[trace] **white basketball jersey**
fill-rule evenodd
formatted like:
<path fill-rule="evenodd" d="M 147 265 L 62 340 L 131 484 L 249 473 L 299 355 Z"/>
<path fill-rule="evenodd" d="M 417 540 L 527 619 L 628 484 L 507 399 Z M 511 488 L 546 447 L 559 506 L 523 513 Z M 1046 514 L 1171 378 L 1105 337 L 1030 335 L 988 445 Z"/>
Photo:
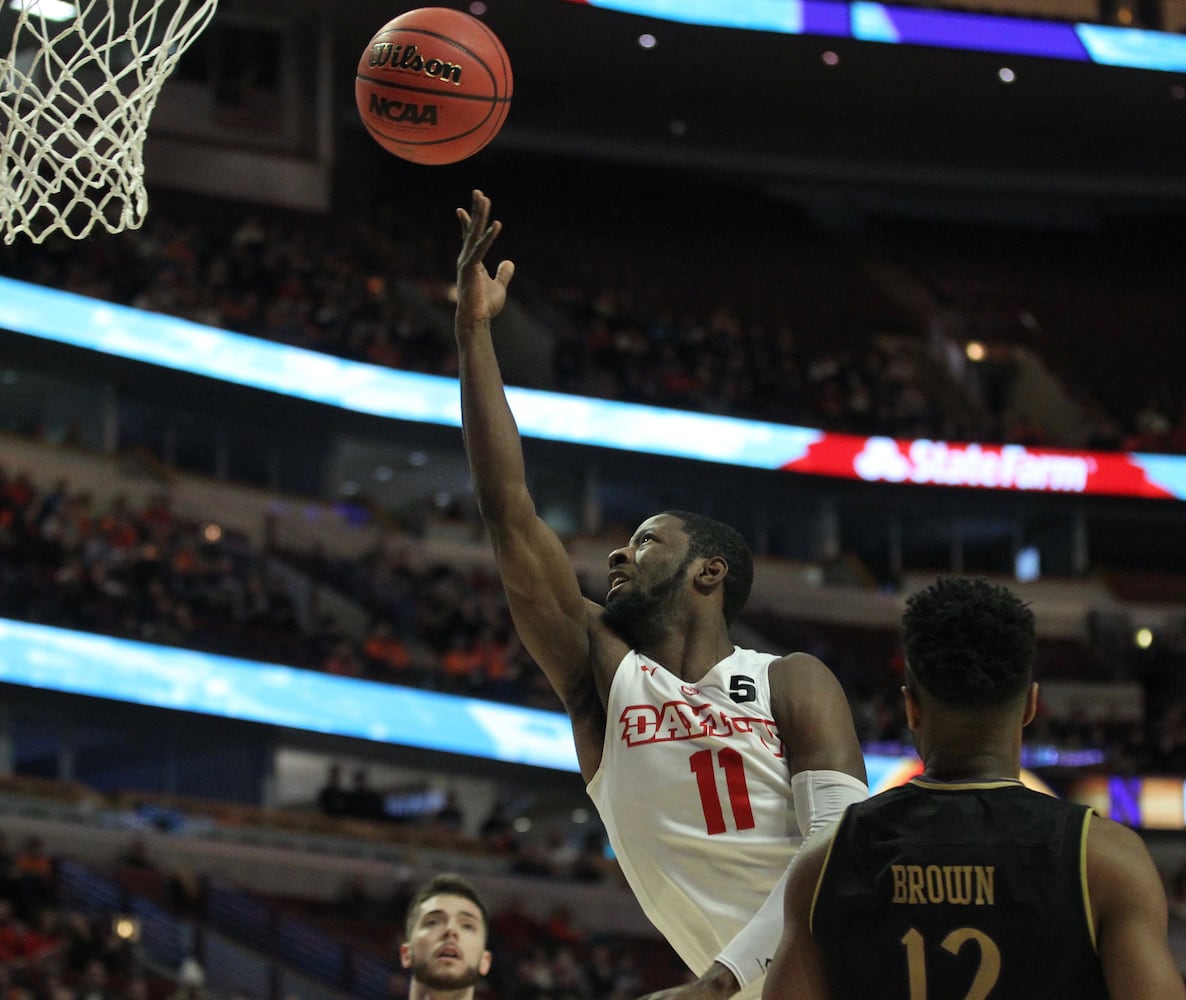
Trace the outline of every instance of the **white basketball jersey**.
<path fill-rule="evenodd" d="M 695 684 L 688 684 L 648 658 L 631 650 L 619 665 L 611 685 L 602 762 L 588 787 L 624 874 L 647 916 L 693 972 L 700 975 L 765 901 L 792 858 L 800 842 L 791 793 L 790 776 L 771 709 L 768 668 L 775 655 L 737 648 Z"/>

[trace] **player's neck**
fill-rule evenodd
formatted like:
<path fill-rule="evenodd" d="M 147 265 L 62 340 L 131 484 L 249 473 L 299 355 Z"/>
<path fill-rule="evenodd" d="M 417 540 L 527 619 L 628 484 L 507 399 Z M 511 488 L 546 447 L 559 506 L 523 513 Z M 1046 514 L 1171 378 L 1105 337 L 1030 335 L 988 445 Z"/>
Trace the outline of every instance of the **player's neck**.
<path fill-rule="evenodd" d="M 416 979 L 413 979 L 409 991 L 408 1000 L 473 1000 L 475 991 L 472 986 L 454 990 L 446 989 L 434 989 Z"/>
<path fill-rule="evenodd" d="M 689 682 L 695 682 L 701 679 L 718 663 L 733 653 L 734 646 L 727 633 L 722 630 L 704 631 L 692 630 L 687 632 L 674 632 L 657 639 L 647 646 L 637 646 L 639 652 L 658 663 L 671 673 Z"/>
<path fill-rule="evenodd" d="M 1005 748 L 994 750 L 985 749 L 975 753 L 969 753 L 956 749 L 934 748 L 926 757 L 923 776 L 938 781 L 973 781 L 1018 780 L 1020 773 L 1020 757 Z"/>

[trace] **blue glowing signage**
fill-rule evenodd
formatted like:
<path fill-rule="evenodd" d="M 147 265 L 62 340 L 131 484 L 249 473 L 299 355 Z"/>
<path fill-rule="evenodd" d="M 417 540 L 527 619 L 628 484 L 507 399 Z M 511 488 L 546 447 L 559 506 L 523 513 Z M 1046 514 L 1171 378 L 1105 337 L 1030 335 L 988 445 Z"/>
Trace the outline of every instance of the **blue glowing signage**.
<path fill-rule="evenodd" d="M 655 19 L 721 28 L 828 37 L 847 37 L 861 41 L 1018 55 L 1176 73 L 1186 72 L 1186 36 L 1165 32 L 962 11 L 926 9 L 858 0 L 849 4 L 827 0 L 569 0 L 589 6 Z"/>
<path fill-rule="evenodd" d="M 578 770 L 569 722 L 564 714 L 330 675 L 276 664 L 264 663 L 9 620 L 0 618 L 0 682 L 340 736 L 574 772 Z"/>

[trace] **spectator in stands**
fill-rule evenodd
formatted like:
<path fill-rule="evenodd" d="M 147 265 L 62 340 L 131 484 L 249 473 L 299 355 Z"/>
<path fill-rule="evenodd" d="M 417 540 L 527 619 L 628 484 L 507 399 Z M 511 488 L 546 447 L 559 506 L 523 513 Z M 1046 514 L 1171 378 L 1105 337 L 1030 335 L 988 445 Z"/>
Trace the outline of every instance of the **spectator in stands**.
<path fill-rule="evenodd" d="M 557 878 L 561 875 L 553 868 L 551 855 L 548 845 L 539 839 L 523 841 L 512 841 L 509 870 L 516 875 L 534 876 L 548 878 Z"/>
<path fill-rule="evenodd" d="M 401 878 L 393 882 L 386 892 L 382 894 L 377 902 L 376 911 L 379 917 L 385 921 L 395 921 L 401 924 L 405 917 L 408 906 L 418 887 L 405 878 Z"/>
<path fill-rule="evenodd" d="M 25 839 L 15 861 L 15 875 L 17 883 L 18 911 L 24 917 L 31 920 L 45 907 L 54 901 L 54 861 L 46 852 L 44 843 L 40 837 L 33 835 Z"/>
<path fill-rule="evenodd" d="M 342 786 L 341 765 L 337 763 L 332 763 L 329 768 L 325 785 L 318 792 L 318 804 L 322 812 L 328 816 L 340 816 L 348 813 L 350 806 L 350 797 L 346 789 Z"/>
<path fill-rule="evenodd" d="M 1172 875 L 1162 875 L 1166 884 L 1167 900 L 1170 916 L 1180 922 L 1186 922 L 1186 864 L 1181 864 Z"/>
<path fill-rule="evenodd" d="M 365 668 L 362 658 L 352 643 L 348 640 L 340 640 L 334 644 L 323 661 L 322 668 L 326 673 L 337 676 L 358 677 L 363 675 Z"/>
<path fill-rule="evenodd" d="M 576 949 L 570 946 L 563 946 L 556 949 L 552 962 L 552 973 L 554 985 L 554 996 L 559 1000 L 593 1000 L 589 982 Z"/>
<path fill-rule="evenodd" d="M 147 845 L 143 838 L 135 837 L 118 853 L 116 859 L 117 865 L 123 868 L 129 868 L 144 871 L 154 871 L 158 868 L 149 855 Z"/>
<path fill-rule="evenodd" d="M 205 1000 L 206 996 L 205 984 L 206 980 L 204 969 L 199 961 L 192 955 L 183 960 L 179 967 L 176 980 L 177 988 L 168 1000 Z"/>
<path fill-rule="evenodd" d="M 410 995 L 412 980 L 407 970 L 400 968 L 395 971 L 388 977 L 385 996 L 387 1000 L 407 1000 Z"/>
<path fill-rule="evenodd" d="M 605 851 L 606 846 L 604 832 L 600 829 L 588 830 L 583 838 L 578 852 L 571 865 L 570 876 L 574 881 L 592 883 L 604 880 L 613 863 L 607 859 Z"/>
<path fill-rule="evenodd" d="M 548 949 L 542 943 L 536 943 L 517 955 L 514 980 L 510 988 L 510 1000 L 551 1000 L 555 984 Z"/>
<path fill-rule="evenodd" d="M 34 994 L 25 984 L 20 982 L 14 977 L 12 967 L 6 962 L 0 961 L 0 1000 L 33 1000 Z"/>
<path fill-rule="evenodd" d="M 432 818 L 434 825 L 441 829 L 454 833 L 463 833 L 465 822 L 465 816 L 456 790 L 450 788 L 446 793 L 444 803 Z"/>
<path fill-rule="evenodd" d="M 490 811 L 483 820 L 479 828 L 479 836 L 488 849 L 499 854 L 508 853 L 514 840 L 514 830 L 506 802 L 502 800 L 498 800 L 493 803 Z"/>
<path fill-rule="evenodd" d="M 635 957 L 630 951 L 618 955 L 616 965 L 614 990 L 610 998 L 625 998 L 632 997 L 638 994 L 642 987 L 642 977 Z"/>
<path fill-rule="evenodd" d="M 360 767 L 355 769 L 351 785 L 346 796 L 346 814 L 352 817 L 366 819 L 375 819 L 380 817 L 382 813 L 382 802 L 380 794 L 370 787 L 367 772 L 365 768 Z"/>
<path fill-rule="evenodd" d="M 116 994 L 110 989 L 107 969 L 102 960 L 95 958 L 86 963 L 74 994 L 74 1000 L 116 1000 Z"/>
<path fill-rule="evenodd" d="M 510 652 L 509 644 L 493 625 L 485 625 L 480 628 L 471 648 L 477 661 L 477 668 L 472 678 L 474 693 L 486 698 L 505 687 L 510 677 L 510 669 L 508 663 Z"/>
<path fill-rule="evenodd" d="M 571 911 L 565 905 L 557 905 L 550 911 L 544 925 L 548 938 L 554 943 L 565 945 L 575 945 L 583 943 L 585 935 L 576 925 L 573 921 Z"/>
<path fill-rule="evenodd" d="M 11 966 L 24 966 L 33 958 L 33 947 L 28 926 L 21 920 L 9 900 L 0 900 L 0 964 Z"/>
<path fill-rule="evenodd" d="M 463 631 L 455 631 L 451 636 L 447 647 L 441 659 L 443 688 L 454 693 L 462 693 L 468 691 L 473 684 L 481 666 L 481 656 Z"/>
<path fill-rule="evenodd" d="M 610 998 L 614 993 L 618 975 L 614 952 L 606 941 L 598 941 L 593 943 L 588 952 L 585 964 L 585 972 L 591 994 L 599 998 Z"/>
<path fill-rule="evenodd" d="M 375 913 L 377 906 L 364 877 L 358 873 L 352 873 L 343 881 L 334 901 L 334 910 L 339 916 L 350 919 L 365 919 Z"/>
<path fill-rule="evenodd" d="M 389 620 L 385 619 L 377 622 L 363 643 L 363 654 L 368 675 L 380 680 L 397 681 L 406 675 L 410 662 L 410 656 L 406 643 L 395 633 L 393 623 Z"/>
<path fill-rule="evenodd" d="M 0 829 L 0 899 L 15 900 L 17 888 L 16 875 L 16 855 L 11 851 L 7 834 Z"/>
<path fill-rule="evenodd" d="M 412 974 L 408 1000 L 429 1000 L 446 996 L 453 1000 L 473 1000 L 476 984 L 490 969 L 492 957 L 487 947 L 489 924 L 488 912 L 475 887 L 465 879 L 453 874 L 439 874 L 425 883 L 412 898 L 405 920 L 405 939 L 399 950 L 401 966 Z"/>

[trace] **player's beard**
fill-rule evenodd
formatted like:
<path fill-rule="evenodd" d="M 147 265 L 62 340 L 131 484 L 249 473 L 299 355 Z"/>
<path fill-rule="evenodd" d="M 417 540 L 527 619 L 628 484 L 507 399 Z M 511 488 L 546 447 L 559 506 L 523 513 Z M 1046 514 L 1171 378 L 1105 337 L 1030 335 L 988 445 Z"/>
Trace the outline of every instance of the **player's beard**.
<path fill-rule="evenodd" d="M 413 963 L 411 970 L 412 978 L 434 991 L 453 991 L 462 990 L 475 986 L 480 978 L 480 974 L 477 964 L 466 966 L 462 971 L 454 973 L 433 972 L 431 961 L 420 960 Z"/>
<path fill-rule="evenodd" d="M 672 604 L 672 600 L 683 584 L 685 572 L 692 560 L 689 556 L 667 578 L 652 585 L 647 589 L 634 586 L 611 595 L 602 613 L 602 621 L 621 638 L 637 649 L 665 634 L 667 625 L 667 613 Z"/>

